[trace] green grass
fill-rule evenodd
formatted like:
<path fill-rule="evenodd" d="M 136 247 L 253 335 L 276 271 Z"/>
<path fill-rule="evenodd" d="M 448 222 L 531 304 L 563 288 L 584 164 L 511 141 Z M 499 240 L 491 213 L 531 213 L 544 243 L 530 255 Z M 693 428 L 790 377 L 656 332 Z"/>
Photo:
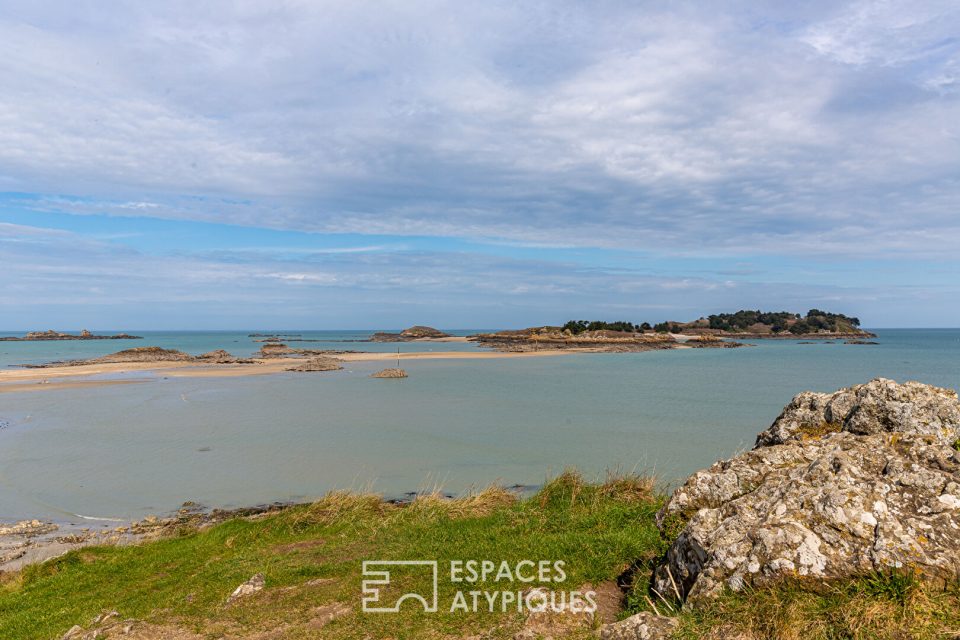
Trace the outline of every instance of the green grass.
<path fill-rule="evenodd" d="M 456 589 L 523 589 L 527 584 L 453 585 L 447 578 L 444 566 L 450 560 L 564 560 L 567 579 L 552 588 L 565 591 L 614 579 L 639 558 L 653 559 L 664 547 L 653 520 L 662 502 L 645 479 L 621 478 L 602 484 L 586 484 L 577 474 L 565 473 L 527 500 L 517 501 L 504 490 L 488 490 L 470 498 L 450 501 L 430 496 L 405 507 L 392 507 L 373 496 L 333 494 L 312 505 L 297 507 L 260 519 L 237 519 L 200 531 L 187 531 L 178 536 L 137 546 L 85 548 L 0 580 L 0 639 L 56 639 L 75 623 L 87 628 L 94 616 L 106 610 L 117 610 L 122 616 L 199 632 L 206 636 L 241 636 L 249 632 L 284 628 L 284 637 L 366 638 L 370 637 L 417 638 L 456 636 L 493 631 L 493 637 L 511 637 L 523 620 L 517 613 L 445 613 Z M 364 614 L 359 611 L 362 560 L 427 559 L 440 561 L 440 613 L 426 614 L 405 606 L 400 614 Z M 235 587 L 259 571 L 266 575 L 267 589 L 233 606 L 223 604 Z M 305 626 L 317 607 L 337 602 L 347 603 L 354 610 L 318 630 Z M 400 587 L 424 588 L 429 579 L 400 576 Z"/>
<path fill-rule="evenodd" d="M 313 504 L 295 507 L 269 516 L 236 519 L 202 530 L 180 529 L 175 536 L 137 546 L 85 548 L 14 574 L 0 574 L 0 639 L 57 639 L 75 623 L 89 629 L 94 616 L 109 610 L 159 626 L 170 640 L 190 631 L 202 638 L 262 637 L 355 639 L 374 638 L 451 640 L 465 637 L 512 638 L 524 621 L 514 609 L 508 612 L 450 613 L 448 608 L 456 589 L 521 590 L 531 585 L 492 581 L 471 585 L 451 584 L 444 568 L 452 560 L 491 560 L 513 564 L 523 560 L 564 560 L 566 581 L 551 586 L 558 592 L 617 580 L 623 591 L 621 617 L 667 604 L 649 599 L 648 582 L 652 567 L 671 540 L 654 526 L 655 514 L 664 502 L 648 480 L 626 476 L 591 485 L 574 473 L 565 473 L 522 502 L 497 487 L 454 501 L 429 496 L 402 507 L 385 504 L 377 496 L 335 493 Z M 930 638 L 960 637 L 960 582 L 924 582 L 912 571 L 892 571 L 832 582 L 792 579 L 735 593 L 680 610 L 677 639 L 737 637 L 743 640 L 804 640 Z M 440 561 L 439 612 L 431 615 L 406 605 L 399 614 L 365 614 L 360 611 L 362 560 L 424 559 Z M 260 571 L 266 576 L 267 589 L 232 606 L 224 602 L 237 585 Z M 390 589 L 427 591 L 429 578 L 398 572 Z M 321 627 L 316 618 L 336 603 L 345 603 L 350 611 Z M 551 636 L 557 638 L 595 638 L 595 631 L 583 626 Z M 667 528 L 682 528 L 682 517 Z"/>

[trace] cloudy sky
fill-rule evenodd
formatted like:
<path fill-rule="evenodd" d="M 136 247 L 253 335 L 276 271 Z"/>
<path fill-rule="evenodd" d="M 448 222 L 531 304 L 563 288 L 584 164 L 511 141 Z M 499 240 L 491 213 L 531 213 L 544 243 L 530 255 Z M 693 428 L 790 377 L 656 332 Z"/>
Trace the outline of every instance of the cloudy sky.
<path fill-rule="evenodd" d="M 554 323 L 577 317 L 658 321 L 750 307 L 803 311 L 814 306 L 861 316 L 867 326 L 960 326 L 960 5 L 955 0 L 744 2 L 362 2 L 49 2 L 0 0 L 0 328 L 394 328 L 416 323 L 468 328 Z"/>

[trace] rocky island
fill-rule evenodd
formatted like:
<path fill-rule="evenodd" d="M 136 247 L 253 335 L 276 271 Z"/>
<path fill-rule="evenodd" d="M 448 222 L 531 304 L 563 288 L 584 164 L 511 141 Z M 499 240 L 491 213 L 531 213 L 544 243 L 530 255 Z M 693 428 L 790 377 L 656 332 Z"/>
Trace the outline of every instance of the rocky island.
<path fill-rule="evenodd" d="M 809 310 L 806 315 L 790 312 L 765 312 L 758 310 L 742 310 L 732 313 L 710 315 L 690 322 L 664 322 L 651 327 L 655 331 L 694 335 L 709 335 L 720 337 L 755 339 L 777 338 L 788 339 L 856 339 L 875 338 L 876 334 L 860 329 L 860 319 L 842 314 L 824 311 L 815 308 Z"/>
<path fill-rule="evenodd" d="M 78 334 L 72 334 L 54 331 L 54 330 L 30 332 L 23 336 L 8 336 L 0 337 L 0 341 L 47 341 L 70 340 L 101 340 L 142 339 L 142 336 L 136 336 L 123 333 L 114 335 L 96 335 L 85 329 Z"/>
<path fill-rule="evenodd" d="M 399 333 L 376 332 L 370 339 L 371 342 L 406 342 L 422 340 L 433 340 L 453 337 L 452 336 L 432 327 L 418 325 L 403 330 Z"/>
<path fill-rule="evenodd" d="M 710 334 L 677 337 L 666 333 L 604 329 L 573 331 L 568 327 L 544 326 L 525 329 L 473 335 L 467 339 L 476 342 L 481 346 L 504 352 L 532 352 L 552 350 L 560 350 L 590 352 L 636 352 L 683 348 L 733 348 L 745 346 L 741 343 L 724 340 Z"/>
<path fill-rule="evenodd" d="M 763 339 L 768 338 L 797 339 L 846 340 L 850 344 L 877 344 L 863 341 L 876 335 L 859 328 L 860 319 L 840 314 L 811 309 L 806 316 L 789 312 L 769 312 L 742 310 L 732 314 L 715 314 L 689 322 L 634 323 L 626 321 L 571 320 L 561 326 L 545 326 L 480 334 L 469 336 L 468 340 L 503 352 L 526 352 L 549 349 L 614 352 L 624 352 L 682 348 L 732 348 L 745 346 L 733 339 Z"/>

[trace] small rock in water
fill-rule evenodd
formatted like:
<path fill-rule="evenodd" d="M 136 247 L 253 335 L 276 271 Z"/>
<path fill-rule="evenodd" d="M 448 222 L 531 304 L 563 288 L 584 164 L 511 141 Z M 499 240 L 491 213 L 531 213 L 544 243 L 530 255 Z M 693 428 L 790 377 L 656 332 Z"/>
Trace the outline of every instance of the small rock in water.
<path fill-rule="evenodd" d="M 265 583 L 265 577 L 263 573 L 257 573 L 247 581 L 237 587 L 227 600 L 228 604 L 233 602 L 240 598 L 248 596 L 263 590 Z"/>
<path fill-rule="evenodd" d="M 333 371 L 343 369 L 341 361 L 335 358 L 322 356 L 312 358 L 301 364 L 287 369 L 287 371 L 296 372 L 316 372 Z"/>
<path fill-rule="evenodd" d="M 408 376 L 405 370 L 397 368 L 387 368 L 371 375 L 372 378 L 407 378 Z"/>

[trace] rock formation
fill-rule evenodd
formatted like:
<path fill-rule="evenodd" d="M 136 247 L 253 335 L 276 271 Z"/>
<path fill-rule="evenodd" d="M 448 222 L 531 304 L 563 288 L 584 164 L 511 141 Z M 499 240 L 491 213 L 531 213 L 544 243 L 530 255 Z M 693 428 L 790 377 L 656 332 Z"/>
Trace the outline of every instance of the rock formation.
<path fill-rule="evenodd" d="M 573 350 L 597 352 L 636 352 L 690 347 L 705 348 L 732 348 L 744 346 L 740 343 L 727 341 L 711 336 L 692 336 L 685 342 L 680 342 L 667 333 L 635 333 L 607 330 L 589 331 L 573 334 L 558 327 L 548 326 L 473 335 L 468 339 L 477 342 L 482 346 L 489 347 L 502 352 L 528 352 L 542 350 Z"/>
<path fill-rule="evenodd" d="M 222 349 L 218 349 L 197 356 L 193 359 L 199 362 L 209 362 L 215 364 L 245 364 L 254 362 L 250 359 L 239 358 Z"/>
<path fill-rule="evenodd" d="M 150 362 L 191 361 L 199 363 L 222 364 L 250 364 L 255 362 L 250 359 L 238 358 L 226 351 L 221 349 L 209 352 L 195 357 L 182 351 L 154 346 L 147 347 L 137 347 L 90 359 L 34 364 L 20 365 L 26 368 L 50 368 L 66 366 L 77 366 L 102 364 Z"/>
<path fill-rule="evenodd" d="M 138 347 L 120 351 L 112 354 L 80 362 L 80 364 L 115 363 L 138 362 L 181 361 L 188 361 L 194 358 L 188 354 L 178 350 L 169 349 L 153 346 L 148 347 Z"/>
<path fill-rule="evenodd" d="M 417 325 L 403 330 L 400 334 L 403 338 L 418 339 L 429 338 L 433 339 L 438 338 L 450 337 L 450 335 L 432 327 Z"/>
<path fill-rule="evenodd" d="M 408 374 L 403 369 L 397 368 L 387 368 L 371 375 L 370 378 L 407 378 Z"/>
<path fill-rule="evenodd" d="M 417 325 L 403 330 L 399 333 L 393 333 L 379 332 L 374 334 L 369 340 L 373 342 L 403 342 L 419 340 L 435 339 L 451 337 L 450 335 L 432 327 L 422 326 Z"/>
<path fill-rule="evenodd" d="M 287 369 L 287 371 L 296 372 L 317 372 L 339 370 L 343 368 L 341 361 L 335 358 L 323 356 L 319 356 L 308 359 L 303 363 Z"/>
<path fill-rule="evenodd" d="M 298 351 L 287 346 L 286 344 L 277 342 L 269 342 L 263 344 L 258 352 L 254 354 L 254 357 L 259 358 L 276 358 L 289 356 L 298 354 Z"/>
<path fill-rule="evenodd" d="M 654 575 L 653 588 L 669 598 L 677 595 L 691 601 L 716 595 L 726 587 L 736 590 L 787 576 L 845 577 L 893 567 L 912 567 L 927 575 L 955 578 L 960 568 L 960 404 L 955 391 L 912 382 L 901 384 L 880 378 L 830 394 L 806 392 L 797 395 L 768 429 L 758 435 L 755 449 L 694 474 L 675 492 L 658 516 L 658 524 L 666 537 L 681 530 Z"/>

